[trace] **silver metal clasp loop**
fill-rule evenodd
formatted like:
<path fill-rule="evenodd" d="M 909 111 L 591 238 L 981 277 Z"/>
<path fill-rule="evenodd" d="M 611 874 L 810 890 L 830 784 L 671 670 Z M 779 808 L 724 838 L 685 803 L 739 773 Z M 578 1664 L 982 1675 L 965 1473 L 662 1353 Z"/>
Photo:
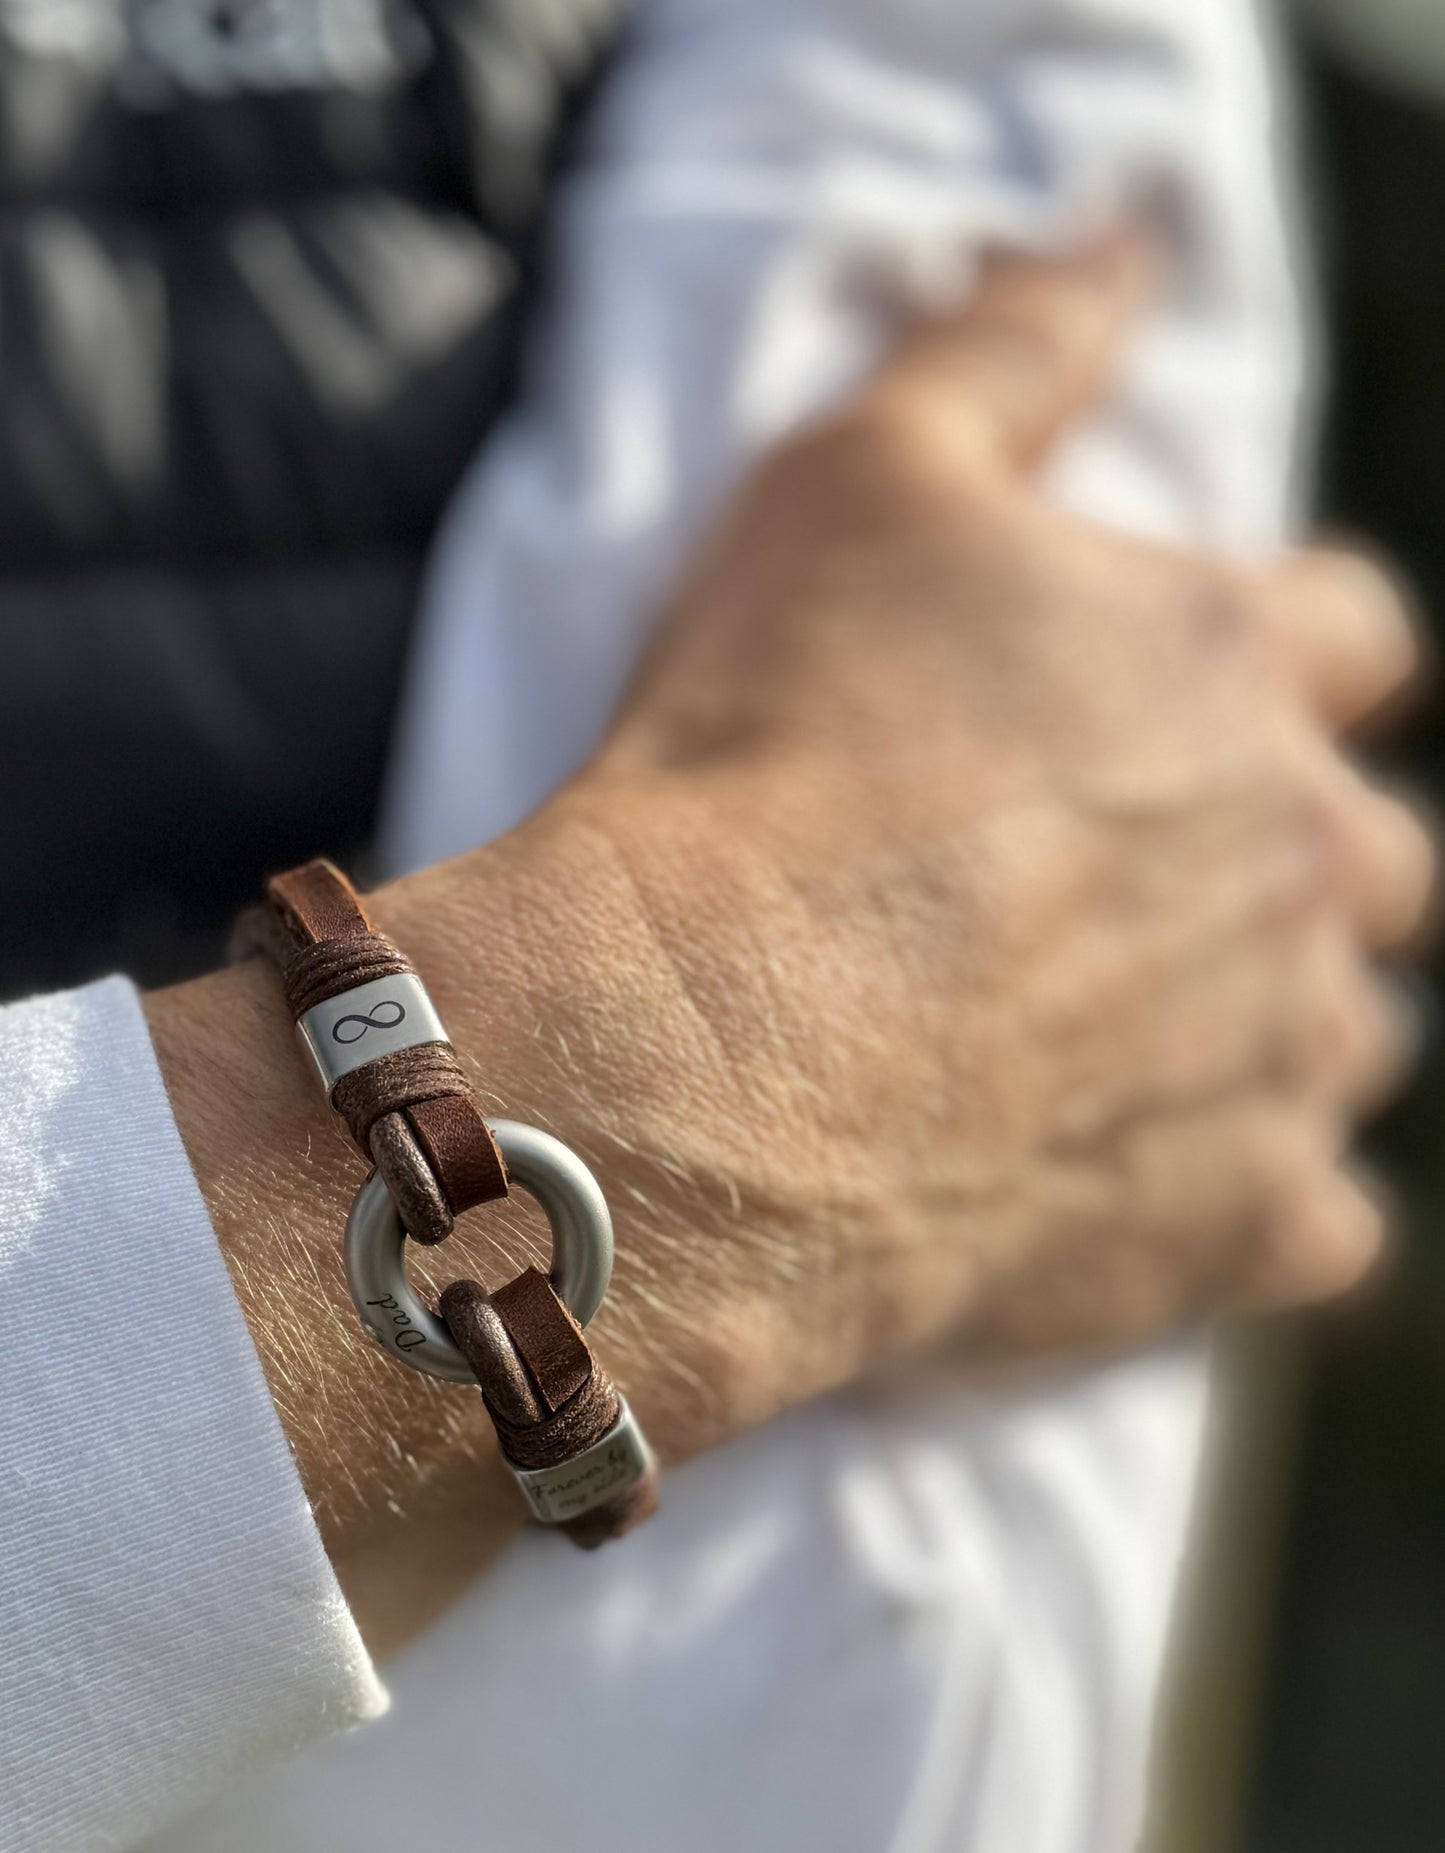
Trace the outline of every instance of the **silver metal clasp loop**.
<path fill-rule="evenodd" d="M 550 1276 L 553 1286 L 581 1326 L 590 1322 L 605 1294 L 613 1266 L 613 1236 L 610 1216 L 602 1190 L 582 1160 L 568 1146 L 535 1126 L 508 1120 L 489 1121 L 511 1179 L 539 1202 L 551 1228 L 553 1248 Z M 405 1229 L 382 1178 L 373 1173 L 360 1187 L 347 1221 L 344 1246 L 347 1285 L 363 1325 L 391 1356 L 410 1368 L 454 1382 L 475 1383 L 473 1373 L 440 1319 L 429 1311 L 408 1281 L 404 1263 Z"/>

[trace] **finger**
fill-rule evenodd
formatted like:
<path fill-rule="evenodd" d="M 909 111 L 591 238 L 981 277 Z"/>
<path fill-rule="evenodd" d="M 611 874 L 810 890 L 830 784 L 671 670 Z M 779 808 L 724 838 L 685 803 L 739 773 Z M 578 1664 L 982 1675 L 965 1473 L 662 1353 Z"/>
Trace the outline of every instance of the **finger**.
<path fill-rule="evenodd" d="M 1154 274 L 1153 249 L 1139 233 L 1120 229 L 1067 256 L 1050 258 L 996 257 L 983 264 L 975 290 L 958 311 L 929 321 L 905 338 L 865 391 L 874 401 L 908 400 L 934 418 L 942 414 L 956 421 L 958 432 L 1003 459 L 1022 465 L 1031 462 L 1112 385 L 1122 345 L 1149 295 Z"/>
<path fill-rule="evenodd" d="M 1238 1310 L 1261 1311 L 1318 1303 L 1352 1290 L 1378 1264 L 1385 1249 L 1389 1228 L 1388 1199 L 1365 1169 L 1339 1162 L 1307 1164 L 1293 1177 L 1283 1181 L 1261 1223 L 1257 1240 L 1247 1246 L 1233 1304 Z"/>
<path fill-rule="evenodd" d="M 1368 946 L 1383 952 L 1407 947 L 1424 935 L 1434 910 L 1439 867 L 1434 824 L 1415 802 L 1371 785 L 1335 753 L 1322 752 L 1314 775 L 1326 835 L 1329 866 L 1336 891 Z"/>
<path fill-rule="evenodd" d="M 1330 1121 L 1270 1085 L 1254 1085 L 1184 1110 L 1167 1109 L 1143 1116 L 1121 1137 L 1093 1155 L 1057 1156 L 1036 1179 L 1032 1208 L 1051 1232 L 1015 1273 L 993 1278 L 979 1310 L 952 1335 L 952 1353 L 973 1370 L 1121 1348 L 1186 1319 L 1222 1312 L 1307 1303 L 1348 1289 L 1370 1268 L 1381 1250 L 1384 1222 L 1380 1197 L 1338 1161 Z"/>
<path fill-rule="evenodd" d="M 1277 1071 L 1287 1090 L 1317 1104 L 1331 1116 L 1345 1114 L 1353 1118 L 1376 1111 L 1398 1089 L 1415 1060 L 1420 1045 L 1420 1031 L 1398 988 L 1374 973 L 1360 953 L 1351 933 L 1335 918 L 1316 921 L 1300 946 L 1290 1001 L 1286 1010 Z"/>
<path fill-rule="evenodd" d="M 1343 728 L 1358 724 L 1407 687 L 1419 674 L 1422 662 L 1421 638 L 1400 585 L 1386 570 L 1360 552 L 1324 547 L 1304 550 L 1264 570 L 1259 579 L 1260 609 L 1311 707 L 1331 726 Z"/>
<path fill-rule="evenodd" d="M 1132 981 L 1090 1024 L 1087 1037 L 1072 1037 L 1050 1024 L 1042 1037 L 1060 1093 L 1058 1142 L 1076 1150 L 1101 1148 L 1133 1127 L 1168 1113 L 1188 1113 L 1222 1096 L 1296 1077 L 1325 1035 L 1319 1019 L 1339 1000 L 1321 994 L 1322 977 L 1304 951 L 1320 929 L 1321 910 L 1316 902 L 1309 917 L 1253 918 L 1227 932 L 1207 934 L 1155 961 L 1147 954 L 1134 962 Z"/>
<path fill-rule="evenodd" d="M 1228 1099 L 1192 1115 L 1167 1116 L 1141 1127 L 1129 1151 L 1129 1174 L 1139 1218 L 1169 1252 L 1179 1252 L 1181 1274 L 1192 1275 L 1198 1311 L 1209 1312 L 1307 1303 L 1345 1291 L 1363 1276 L 1380 1250 L 1384 1226 L 1380 1204 L 1339 1164 L 1336 1133 L 1328 1117 L 1279 1091 L 1266 1089 Z"/>
<path fill-rule="evenodd" d="M 1272 1086 L 1335 1120 L 1373 1113 L 1399 1087 L 1422 1044 L 1418 1013 L 1407 1006 L 1398 987 L 1376 973 L 1361 952 L 1354 930 L 1338 911 L 1315 903 L 1306 914 L 1259 921 L 1193 948 L 1186 958 L 1152 971 L 1140 960 L 1136 983 L 1110 1003 L 1097 1030 L 1083 1038 L 1056 1029 L 1045 1036 L 1058 1095 L 1055 1145 L 1062 1151 L 1097 1149 L 1163 1113 L 1187 1114 L 1228 1094 Z"/>

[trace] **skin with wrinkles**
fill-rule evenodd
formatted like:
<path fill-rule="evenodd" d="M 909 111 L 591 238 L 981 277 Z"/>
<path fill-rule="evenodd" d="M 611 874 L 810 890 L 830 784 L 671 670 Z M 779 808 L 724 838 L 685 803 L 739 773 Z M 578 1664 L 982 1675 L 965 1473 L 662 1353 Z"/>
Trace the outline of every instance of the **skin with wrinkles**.
<path fill-rule="evenodd" d="M 1409 678 L 1415 651 L 1397 596 L 1372 566 L 1323 551 L 1248 570 L 1192 550 L 1146 545 L 1059 514 L 1031 486 L 1032 464 L 1109 380 L 1115 349 L 1148 285 L 1145 254 L 1123 236 L 1067 261 L 996 264 L 961 312 L 917 331 L 850 405 L 779 450 L 744 488 L 687 580 L 613 735 L 578 779 L 503 842 L 380 891 L 370 906 L 422 972 L 487 1109 L 547 1126 L 597 1170 L 618 1224 L 618 1273 L 594 1332 L 602 1355 L 666 1459 L 687 1457 L 816 1392 L 933 1352 L 979 1375 L 1124 1347 L 1220 1309 L 1306 1301 L 1349 1286 L 1379 1244 L 1379 1212 L 1342 1160 L 1352 1116 L 1385 1086 L 1399 1057 L 1394 1023 L 1368 961 L 1417 929 L 1430 885 L 1429 841 L 1407 810 L 1366 785 L 1332 741 Z M 396 1368 L 364 1344 L 344 1293 L 338 1243 L 358 1161 L 304 1075 L 270 973 L 252 965 L 153 996 L 150 1022 L 178 1116 L 326 1543 L 370 1645 L 384 1653 L 433 1615 L 521 1522 L 477 1399 Z M 422 1267 L 501 1281 L 536 1243 L 516 1203 L 479 1213 Z"/>

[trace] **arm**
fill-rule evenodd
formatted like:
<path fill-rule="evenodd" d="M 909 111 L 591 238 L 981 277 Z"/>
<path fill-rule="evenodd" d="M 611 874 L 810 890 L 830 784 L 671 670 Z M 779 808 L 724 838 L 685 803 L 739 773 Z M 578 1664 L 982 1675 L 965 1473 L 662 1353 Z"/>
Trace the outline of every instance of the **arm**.
<path fill-rule="evenodd" d="M 1050 510 L 1028 483 L 1032 462 L 1101 383 L 1142 282 L 1137 254 L 1118 244 L 1070 266 L 999 268 L 964 315 L 919 333 L 846 410 L 783 450 L 746 489 L 695 570 L 614 737 L 579 779 L 508 839 L 382 891 L 373 910 L 421 969 L 489 1104 L 556 1129 L 596 1167 L 619 1220 L 620 1277 L 599 1329 L 605 1355 L 665 1457 L 682 1457 L 906 1350 L 955 1334 L 978 1369 L 1128 1344 L 1217 1305 L 1312 1297 L 1353 1280 L 1378 1241 L 1376 1212 L 1337 1163 L 1348 1115 L 1391 1068 L 1390 1031 L 1361 950 L 1398 939 L 1419 916 L 1429 856 L 1412 821 L 1349 774 L 1326 740 L 1407 673 L 1412 649 L 1397 604 L 1359 563 L 1314 558 L 1253 573 L 1104 533 Z M 151 999 L 152 1028 L 183 1131 L 334 1562 L 370 1644 L 383 1651 L 420 1625 L 519 1522 L 474 1406 L 371 1355 L 343 1297 L 337 1245 L 357 1171 L 303 1075 L 269 975 L 247 967 Z"/>

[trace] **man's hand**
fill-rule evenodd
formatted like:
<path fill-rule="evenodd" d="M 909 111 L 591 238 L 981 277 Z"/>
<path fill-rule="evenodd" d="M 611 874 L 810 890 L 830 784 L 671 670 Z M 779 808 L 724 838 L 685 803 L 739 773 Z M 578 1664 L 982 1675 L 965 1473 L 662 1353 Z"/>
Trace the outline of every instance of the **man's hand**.
<path fill-rule="evenodd" d="M 1057 514 L 1030 483 L 1031 466 L 1108 377 L 1145 280 L 1134 248 L 1121 242 L 1071 264 L 996 267 L 964 313 L 919 332 L 851 405 L 788 445 L 748 484 L 693 575 L 611 741 L 568 790 L 504 842 L 374 896 L 376 917 L 414 957 L 492 1109 L 546 1125 L 583 1151 L 607 1188 L 618 1230 L 618 1275 L 597 1327 L 602 1352 L 663 1452 L 679 1458 L 906 1351 L 949 1336 L 975 1368 L 1134 1342 L 1215 1308 L 1309 1298 L 1348 1285 L 1376 1252 L 1379 1217 L 1341 1161 L 1351 1114 L 1389 1080 L 1398 1050 L 1367 956 L 1416 928 L 1431 878 L 1428 842 L 1407 812 L 1366 787 L 1329 741 L 1410 675 L 1415 650 L 1398 603 L 1380 576 L 1355 560 L 1315 554 L 1257 570 L 1129 539 Z M 181 1123 L 328 1544 L 369 1639 L 382 1646 L 420 1625 L 516 1519 L 479 1407 L 372 1354 L 340 1283 L 339 1235 L 358 1165 L 308 1090 L 268 974 L 247 968 L 152 998 L 151 1019 Z M 434 1257 L 440 1272 L 509 1273 L 462 1236 Z M 237 1059 L 222 1077 L 203 1058 L 224 1029 Z"/>
<path fill-rule="evenodd" d="M 1082 404 L 1104 387 L 1148 267 L 1138 245 L 1115 239 L 1071 267 L 997 266 L 965 313 L 920 332 L 848 407 L 780 452 L 750 483 L 697 571 L 611 744 L 575 795 L 615 846 L 720 1063 L 709 1120 L 747 1128 L 746 1158 L 731 1165 L 750 1229 L 783 1204 L 754 1275 L 770 1305 L 848 1284 L 825 1323 L 836 1369 L 846 1334 L 854 1363 L 960 1320 L 977 1363 L 1132 1342 L 1198 1312 L 1324 1296 L 1354 1281 L 1380 1242 L 1379 1212 L 1341 1160 L 1351 1114 L 1375 1099 L 1397 1068 L 1401 1027 L 1367 960 L 1417 929 L 1430 883 L 1430 843 L 1412 814 L 1364 784 L 1329 737 L 1372 711 L 1411 674 L 1417 650 L 1399 600 L 1379 572 L 1359 558 L 1317 551 L 1253 571 L 1199 552 L 1144 544 L 1060 514 L 1033 489 L 1029 468 Z M 691 1141 L 668 1156 L 708 1175 Z"/>

